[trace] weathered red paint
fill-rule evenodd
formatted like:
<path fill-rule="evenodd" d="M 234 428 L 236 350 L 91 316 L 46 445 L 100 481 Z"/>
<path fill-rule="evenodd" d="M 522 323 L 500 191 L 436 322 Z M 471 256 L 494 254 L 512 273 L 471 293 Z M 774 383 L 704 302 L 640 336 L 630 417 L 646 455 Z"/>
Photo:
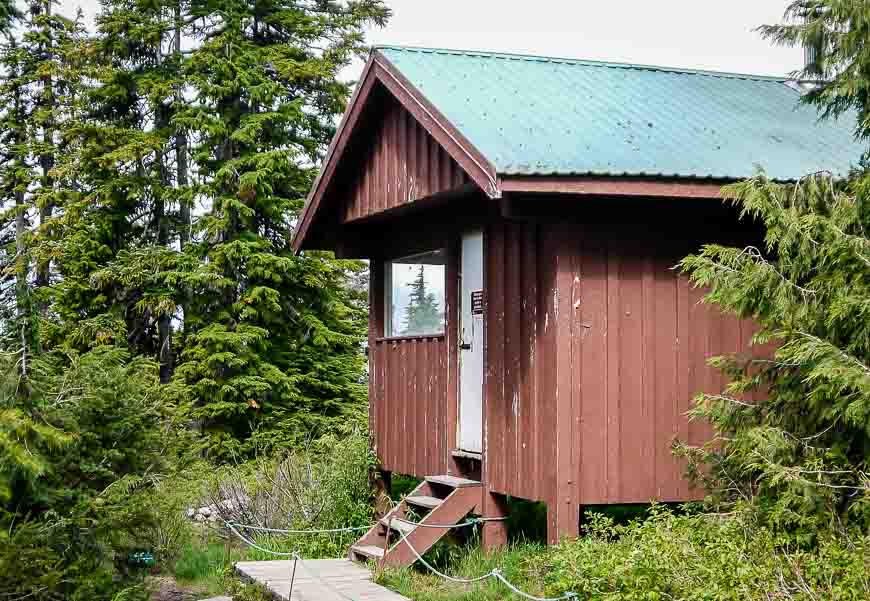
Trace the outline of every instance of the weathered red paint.
<path fill-rule="evenodd" d="M 370 393 L 374 448 L 385 470 L 401 473 L 427 475 L 445 473 L 447 468 L 446 438 L 444 425 L 447 396 L 444 375 L 447 358 L 445 338 L 441 336 L 392 341 L 379 339 L 370 351 Z"/>
<path fill-rule="evenodd" d="M 337 202 L 341 203 L 340 222 L 345 223 L 366 218 L 391 209 L 395 209 L 416 201 L 466 185 L 471 181 L 460 166 L 400 103 L 391 96 L 385 96 L 379 106 L 381 113 L 377 126 L 368 137 L 368 152 L 362 155 L 356 165 L 356 172 L 345 182 L 346 188 Z"/>
<path fill-rule="evenodd" d="M 363 182 L 355 182 L 356 194 L 365 194 L 367 210 L 373 215 L 391 208 L 390 198 L 395 194 L 407 201 L 414 189 L 403 175 L 408 169 L 432 185 L 432 192 L 460 188 L 465 181 L 471 181 L 489 196 L 499 195 L 495 169 L 464 135 L 402 75 L 382 53 L 374 51 L 366 63 L 359 83 L 324 158 L 323 166 L 313 185 L 292 240 L 293 249 L 296 253 L 304 248 L 337 247 L 341 242 L 341 222 L 349 220 L 342 212 L 341 206 L 356 214 L 356 208 L 346 205 L 347 181 L 362 177 Z M 384 119 L 383 110 L 397 104 L 403 107 L 403 119 L 397 120 Z M 371 128 L 380 131 L 385 138 L 372 157 Z M 378 170 L 356 169 L 361 162 L 368 162 Z M 442 188 L 438 184 L 442 182 L 453 184 Z M 437 150 L 431 147 L 434 140 Z"/>
<path fill-rule="evenodd" d="M 722 186 L 730 182 L 713 180 L 707 181 L 653 178 L 600 177 L 586 176 L 516 176 L 502 178 L 499 183 L 499 189 L 503 193 L 571 194 L 579 196 L 588 195 L 631 196 L 676 198 L 721 198 Z"/>
<path fill-rule="evenodd" d="M 691 500 L 702 492 L 690 489 L 670 448 L 675 439 L 701 444 L 713 435 L 707 424 L 689 422 L 686 415 L 697 392 L 721 390 L 722 376 L 706 364 L 711 356 L 744 350 L 755 327 L 700 303 L 702 294 L 672 267 L 704 242 L 743 244 L 757 240 L 755 228 L 738 224 L 735 213 L 718 200 L 721 182 L 604 178 L 507 178 L 495 183 L 507 194 L 494 202 L 488 168 L 434 108 L 385 64 L 373 63 L 365 73 L 363 95 L 350 110 L 351 131 L 344 128 L 305 216 L 300 241 L 371 259 L 369 350 L 370 374 L 370 428 L 373 445 L 383 470 L 418 476 L 479 472 L 483 483 L 481 509 L 498 514 L 500 494 L 548 503 L 549 540 L 578 535 L 581 505 Z M 457 331 L 459 244 L 464 229 L 484 229 L 485 327 L 483 450 L 479 467 L 453 458 L 459 413 Z M 442 336 L 384 339 L 383 260 L 439 248 L 447 249 L 446 325 Z M 490 527 L 485 539 L 498 544 L 504 532 Z"/>
<path fill-rule="evenodd" d="M 369 415 L 372 443 L 384 471 L 421 476 L 457 472 L 451 453 L 455 447 L 457 415 L 456 292 L 456 246 L 439 236 L 430 248 L 446 248 L 448 258 L 444 336 L 383 338 L 384 290 L 383 259 L 374 260 L 371 264 L 369 347 L 370 380 L 369 387 Z M 405 253 L 418 251 L 418 247 L 406 242 Z"/>
<path fill-rule="evenodd" d="M 506 220 L 498 214 L 476 216 L 473 221 L 485 227 L 486 323 L 483 478 L 485 491 L 545 502 L 550 506 L 551 540 L 577 534 L 579 507 L 586 505 L 698 499 L 702 492 L 690 489 L 670 449 L 675 438 L 698 444 L 713 435 L 704 423 L 689 423 L 685 415 L 695 393 L 721 389 L 721 375 L 706 364 L 709 357 L 745 349 L 754 327 L 700 303 L 701 293 L 673 268 L 680 258 L 697 249 L 705 234 L 681 235 L 687 223 L 722 222 L 729 213 L 662 205 L 639 216 L 636 225 L 615 220 L 620 212 L 637 213 L 639 204 L 621 206 L 614 216 L 614 199 L 601 199 L 559 222 L 549 219 Z M 453 244 L 450 258 L 448 327 L 444 337 L 382 340 L 381 261 L 372 262 L 371 404 L 373 437 L 383 469 L 420 476 L 457 470 L 451 459 L 456 430 L 455 283 L 458 258 L 454 248 L 462 229 L 443 220 L 436 230 Z M 708 235 L 710 240 L 737 241 L 750 234 L 730 224 Z M 387 235 L 387 225 L 370 230 L 373 240 Z M 458 204 L 433 211 L 459 213 Z M 418 250 L 406 241 L 399 248 Z M 419 221 L 411 215 L 403 223 Z"/>
<path fill-rule="evenodd" d="M 710 357 L 745 350 L 755 327 L 699 302 L 703 292 L 692 288 L 687 279 L 672 268 L 680 258 L 698 247 L 693 241 L 669 239 L 645 227 L 574 223 L 511 223 L 506 221 L 492 224 L 487 231 L 487 326 L 486 463 L 487 485 L 491 491 L 550 503 L 554 533 L 576 534 L 577 508 L 582 505 L 686 500 L 700 497 L 701 491 L 690 489 L 683 475 L 683 467 L 670 452 L 674 439 L 698 444 L 710 439 L 713 431 L 704 423 L 689 423 L 685 415 L 695 394 L 722 390 L 721 374 L 706 363 Z"/>

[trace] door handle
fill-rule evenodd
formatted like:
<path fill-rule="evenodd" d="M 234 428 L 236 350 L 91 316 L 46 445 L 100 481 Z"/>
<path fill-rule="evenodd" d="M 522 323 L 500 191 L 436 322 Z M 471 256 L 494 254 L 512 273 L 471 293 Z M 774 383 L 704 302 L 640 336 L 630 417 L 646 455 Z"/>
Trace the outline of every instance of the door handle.
<path fill-rule="evenodd" d="M 472 349 L 472 345 L 469 343 L 460 343 L 459 346 L 460 350 L 470 350 Z"/>

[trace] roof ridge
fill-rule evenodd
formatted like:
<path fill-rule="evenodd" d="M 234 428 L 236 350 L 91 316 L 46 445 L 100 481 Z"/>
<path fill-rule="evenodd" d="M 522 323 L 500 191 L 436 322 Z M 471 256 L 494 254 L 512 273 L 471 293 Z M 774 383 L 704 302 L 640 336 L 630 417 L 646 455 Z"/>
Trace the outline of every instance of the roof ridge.
<path fill-rule="evenodd" d="M 374 45 L 373 50 L 395 50 L 393 51 L 474 56 L 506 60 L 511 60 L 558 63 L 596 67 L 655 71 L 733 79 L 743 79 L 784 83 L 790 80 L 784 76 L 762 75 L 673 67 L 654 65 L 559 57 L 492 51 L 454 49 L 390 45 Z"/>

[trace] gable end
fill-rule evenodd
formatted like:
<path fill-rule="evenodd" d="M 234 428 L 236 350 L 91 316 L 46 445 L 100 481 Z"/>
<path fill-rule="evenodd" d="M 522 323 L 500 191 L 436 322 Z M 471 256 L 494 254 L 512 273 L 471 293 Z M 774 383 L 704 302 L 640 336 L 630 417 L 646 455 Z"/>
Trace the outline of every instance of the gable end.
<path fill-rule="evenodd" d="M 358 86 L 329 149 L 302 213 L 293 238 L 293 249 L 335 247 L 336 228 L 341 225 L 472 183 L 494 198 L 499 196 L 495 169 L 471 143 L 378 51 L 373 51 L 367 63 Z"/>
<path fill-rule="evenodd" d="M 336 202 L 340 204 L 339 222 L 348 223 L 470 184 L 471 180 L 466 172 L 400 102 L 384 92 L 374 131 L 367 136 L 363 147 L 353 152 L 356 160 L 352 159 L 347 167 L 349 173 L 347 190 L 337 195 Z"/>

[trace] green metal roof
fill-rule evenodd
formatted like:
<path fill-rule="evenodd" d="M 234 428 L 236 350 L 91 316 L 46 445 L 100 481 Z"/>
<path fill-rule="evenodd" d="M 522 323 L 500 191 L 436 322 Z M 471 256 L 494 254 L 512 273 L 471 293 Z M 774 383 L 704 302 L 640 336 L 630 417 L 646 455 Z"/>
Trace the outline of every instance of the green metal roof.
<path fill-rule="evenodd" d="M 759 165 L 774 179 L 790 180 L 825 169 L 844 176 L 865 149 L 853 137 L 854 120 L 819 121 L 815 108 L 799 103 L 800 94 L 781 78 L 491 53 L 394 47 L 377 48 L 503 175 L 621 175 L 694 177 L 738 179 L 753 175 Z"/>

